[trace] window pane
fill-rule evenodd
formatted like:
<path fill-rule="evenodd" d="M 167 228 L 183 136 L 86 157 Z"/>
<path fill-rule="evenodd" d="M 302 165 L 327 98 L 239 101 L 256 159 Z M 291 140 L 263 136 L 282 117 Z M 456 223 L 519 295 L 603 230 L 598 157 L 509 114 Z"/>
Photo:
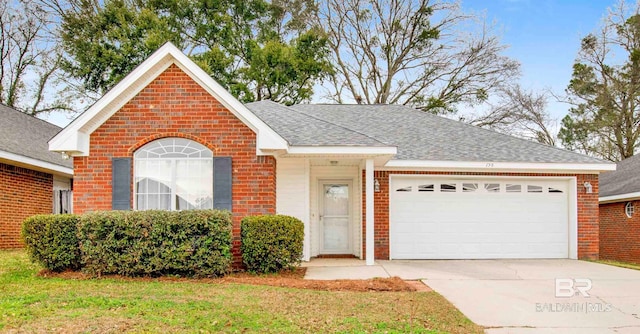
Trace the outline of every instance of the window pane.
<path fill-rule="evenodd" d="M 500 192 L 500 184 L 498 183 L 486 183 L 484 186 L 485 190 L 488 192 Z"/>
<path fill-rule="evenodd" d="M 440 191 L 443 192 L 455 192 L 456 190 L 456 185 L 455 183 L 451 183 L 449 184 L 441 184 L 440 187 Z"/>
<path fill-rule="evenodd" d="M 176 187 L 175 192 L 177 205 L 176 209 L 180 210 L 184 208 L 213 209 L 212 195 L 213 191 L 213 159 L 182 159 L 176 161 Z"/>
<path fill-rule="evenodd" d="M 463 192 L 476 192 L 478 188 L 478 183 L 463 183 L 462 187 Z"/>
<path fill-rule="evenodd" d="M 434 185 L 432 184 L 428 184 L 424 185 L 419 185 L 418 187 L 418 191 L 421 192 L 434 192 Z"/>
<path fill-rule="evenodd" d="M 521 192 L 521 185 L 519 184 L 506 184 L 506 192 L 510 193 L 517 192 Z"/>
<path fill-rule="evenodd" d="M 530 185 L 528 185 L 527 188 L 527 192 L 532 193 L 542 193 L 543 191 L 543 190 L 542 186 Z"/>

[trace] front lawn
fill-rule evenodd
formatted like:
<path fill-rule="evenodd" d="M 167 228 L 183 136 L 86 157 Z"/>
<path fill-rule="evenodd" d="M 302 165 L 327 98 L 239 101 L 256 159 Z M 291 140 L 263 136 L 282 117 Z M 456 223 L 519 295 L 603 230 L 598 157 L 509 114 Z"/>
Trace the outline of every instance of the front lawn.
<path fill-rule="evenodd" d="M 435 292 L 372 292 L 322 291 L 226 283 L 200 283 L 177 281 L 100 279 L 82 280 L 37 277 L 38 267 L 30 263 L 23 251 L 0 251 L 0 331 L 41 332 L 202 332 L 350 332 L 481 333 L 483 329 L 467 319 L 446 300 Z"/>

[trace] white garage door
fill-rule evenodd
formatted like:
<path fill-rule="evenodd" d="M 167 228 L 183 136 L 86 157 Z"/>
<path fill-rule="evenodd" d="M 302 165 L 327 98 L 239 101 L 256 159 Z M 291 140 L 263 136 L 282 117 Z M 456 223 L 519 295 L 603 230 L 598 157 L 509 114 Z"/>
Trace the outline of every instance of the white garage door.
<path fill-rule="evenodd" d="M 479 259 L 502 258 L 569 258 L 569 182 L 565 180 L 518 179 L 500 178 L 454 179 L 407 176 L 390 176 L 390 258 L 395 259 Z"/>

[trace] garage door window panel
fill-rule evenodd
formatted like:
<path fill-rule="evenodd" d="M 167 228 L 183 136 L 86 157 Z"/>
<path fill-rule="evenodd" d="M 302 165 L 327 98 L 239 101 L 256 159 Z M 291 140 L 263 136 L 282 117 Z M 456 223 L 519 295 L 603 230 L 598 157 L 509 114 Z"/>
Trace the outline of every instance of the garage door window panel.
<path fill-rule="evenodd" d="M 454 183 L 444 183 L 440 185 L 440 192 L 447 193 L 455 193 L 457 188 L 457 185 Z"/>
<path fill-rule="evenodd" d="M 434 192 L 435 188 L 434 189 L 434 184 L 423 184 L 418 186 L 418 191 L 421 192 Z"/>
<path fill-rule="evenodd" d="M 543 193 L 543 188 L 542 186 L 532 185 L 528 185 L 527 188 L 527 192 L 530 193 Z"/>
<path fill-rule="evenodd" d="M 519 184 L 506 184 L 506 186 L 505 188 L 507 193 L 520 193 L 522 190 L 522 186 Z"/>
<path fill-rule="evenodd" d="M 486 192 L 494 192 L 492 193 L 500 192 L 500 184 L 498 183 L 485 183 L 484 186 Z"/>
<path fill-rule="evenodd" d="M 465 192 L 477 192 L 479 187 L 477 186 L 480 184 L 476 183 L 463 183 L 462 186 L 462 191 Z"/>

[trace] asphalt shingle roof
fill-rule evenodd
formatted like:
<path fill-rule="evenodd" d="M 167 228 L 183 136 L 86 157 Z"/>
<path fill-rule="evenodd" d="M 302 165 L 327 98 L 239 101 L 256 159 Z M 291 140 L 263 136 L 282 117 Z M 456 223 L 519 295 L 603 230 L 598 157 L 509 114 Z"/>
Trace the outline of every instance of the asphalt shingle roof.
<path fill-rule="evenodd" d="M 605 172 L 599 175 L 599 193 L 601 197 L 619 195 L 637 192 L 640 192 L 640 155 L 636 155 L 617 163 L 617 168 L 615 171 Z"/>
<path fill-rule="evenodd" d="M 373 138 L 317 117 L 300 112 L 280 104 L 270 101 L 262 101 L 246 104 L 247 107 L 282 137 L 291 145 L 296 146 L 387 146 L 386 144 Z"/>
<path fill-rule="evenodd" d="M 480 128 L 457 121 L 423 112 L 410 107 L 397 105 L 350 105 L 304 104 L 287 107 L 271 102 L 256 102 L 246 105 L 260 118 L 293 145 L 309 145 L 309 144 L 345 146 L 354 145 L 371 145 L 372 140 L 387 146 L 396 146 L 399 152 L 393 159 L 406 160 L 523 162 L 540 163 L 606 163 L 599 159 Z M 356 134 L 347 136 L 348 131 Z"/>
<path fill-rule="evenodd" d="M 60 131 L 60 127 L 34 117 L 25 114 L 7 106 L 0 104 L 0 150 L 11 153 L 69 168 L 73 168 L 73 162 L 70 160 L 64 160 L 59 153 L 49 151 L 48 146 L 48 141 Z"/>

